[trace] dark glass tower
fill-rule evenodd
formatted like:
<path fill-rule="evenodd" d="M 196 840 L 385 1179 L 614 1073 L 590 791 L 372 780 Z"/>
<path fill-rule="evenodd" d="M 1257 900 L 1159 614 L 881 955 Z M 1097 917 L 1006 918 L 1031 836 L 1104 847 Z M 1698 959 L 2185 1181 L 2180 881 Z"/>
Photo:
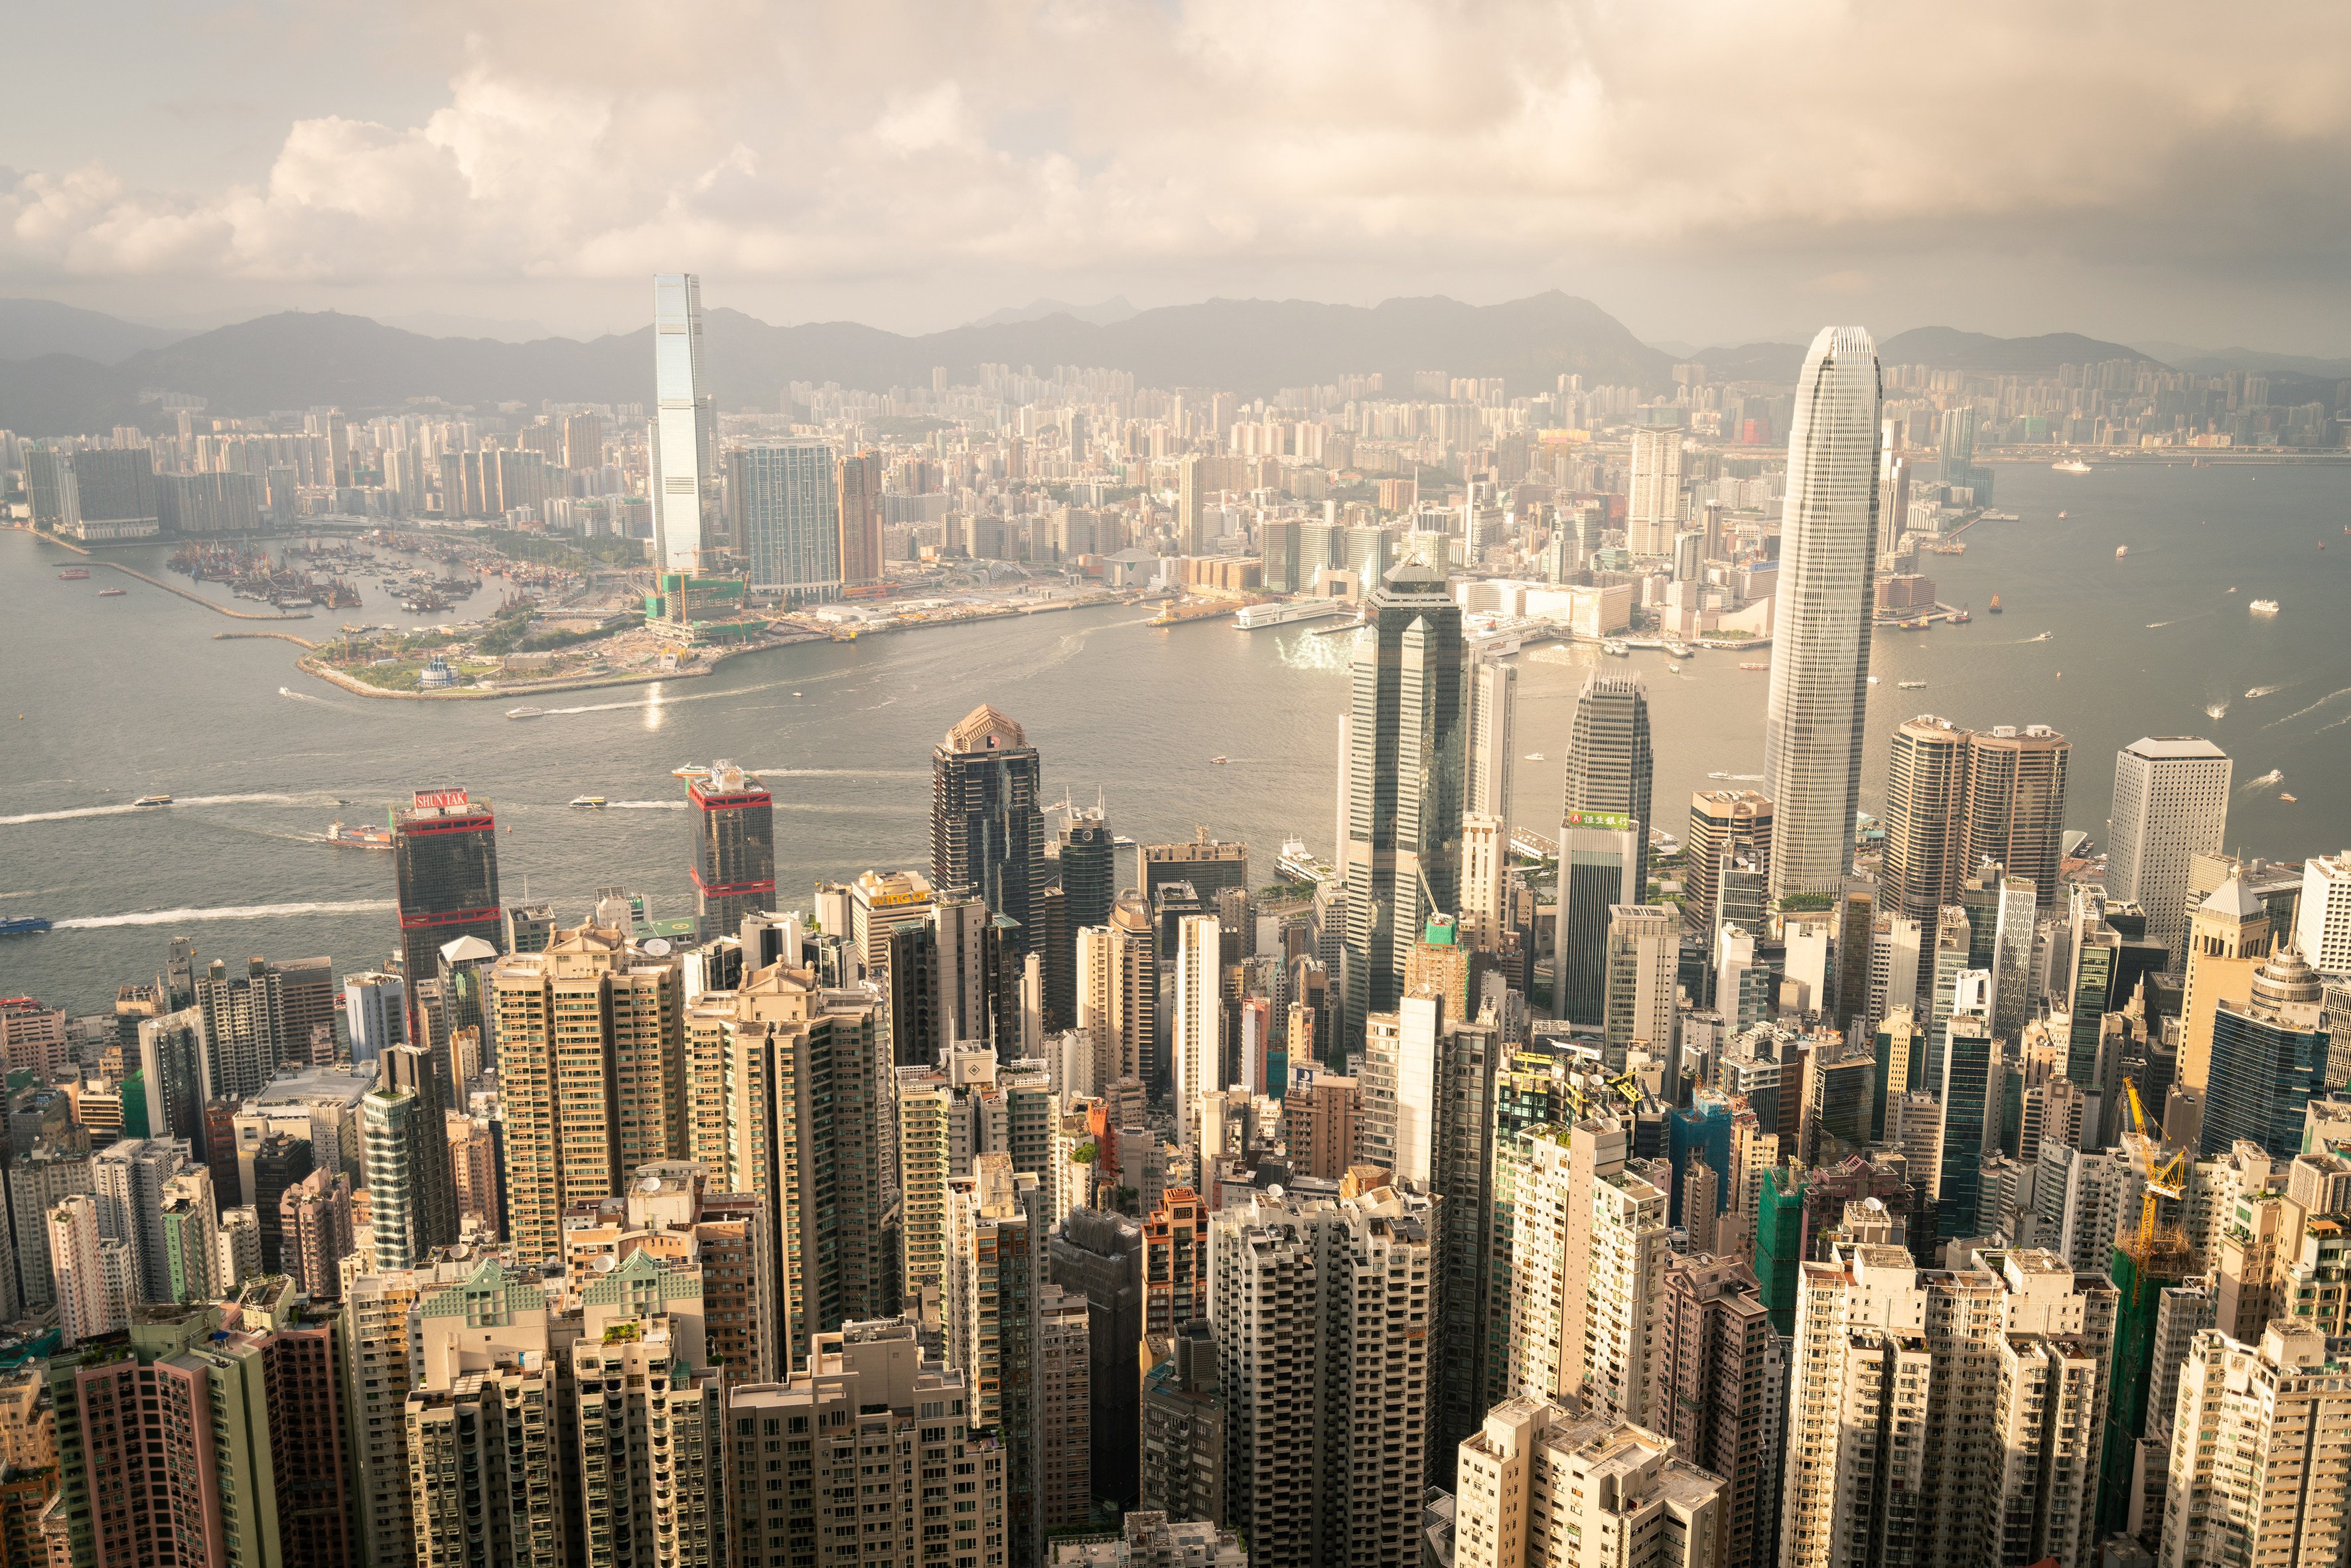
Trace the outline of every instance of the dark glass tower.
<path fill-rule="evenodd" d="M 441 946 L 462 936 L 475 936 L 496 948 L 503 943 L 504 923 L 498 893 L 495 818 L 489 801 L 473 802 L 463 789 L 414 791 L 412 806 L 392 811 L 397 911 L 409 998 L 411 1040 L 427 1039 L 416 1004 L 419 981 L 438 977 Z"/>
<path fill-rule="evenodd" d="M 978 898 L 991 910 L 1018 924 L 1012 937 L 1018 953 L 1025 956 L 1033 939 L 1033 894 L 1045 884 L 1043 820 L 1040 805 L 1040 760 L 1019 725 L 988 705 L 981 705 L 948 731 L 935 751 L 931 877 L 941 897 L 962 894 Z"/>
<path fill-rule="evenodd" d="M 1629 816 L 1637 839 L 1633 902 L 1641 902 L 1647 885 L 1649 829 L 1655 824 L 1652 815 L 1653 754 L 1645 685 L 1637 675 L 1607 674 L 1595 670 L 1587 674 L 1574 712 L 1565 767 L 1562 817 L 1583 811 Z"/>
<path fill-rule="evenodd" d="M 770 793 L 756 778 L 723 760 L 715 764 L 708 777 L 688 783 L 695 851 L 691 873 L 696 891 L 699 940 L 706 942 L 737 933 L 745 916 L 773 904 L 775 887 L 773 817 Z"/>
<path fill-rule="evenodd" d="M 1361 1040 L 1368 1014 L 1396 1009 L 1405 961 L 1432 915 L 1457 912 L 1466 762 L 1462 709 L 1464 658 L 1460 609 L 1448 594 L 1444 571 L 1416 559 L 1392 569 L 1368 598 L 1353 658 L 1344 789 L 1345 842 L 1341 846 L 1346 891 L 1346 1030 L 1351 1043 Z"/>

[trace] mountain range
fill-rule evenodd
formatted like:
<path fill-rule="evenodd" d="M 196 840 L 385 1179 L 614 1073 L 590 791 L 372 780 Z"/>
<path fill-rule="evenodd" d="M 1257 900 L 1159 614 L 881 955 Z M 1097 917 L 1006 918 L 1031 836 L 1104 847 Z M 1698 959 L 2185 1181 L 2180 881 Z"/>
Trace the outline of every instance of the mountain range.
<path fill-rule="evenodd" d="M 1376 371 L 1396 390 L 1416 371 L 1500 378 L 1515 392 L 1549 388 L 1562 373 L 1582 374 L 1586 383 L 1667 387 L 1676 356 L 1646 344 L 1593 302 L 1555 291 L 1487 307 L 1437 297 L 1392 299 L 1372 308 L 1290 300 L 1218 299 L 1136 312 L 1120 298 L 1081 309 L 1046 299 L 942 332 L 910 337 L 844 321 L 779 327 L 723 307 L 706 311 L 705 345 L 709 385 L 721 409 L 778 408 L 789 382 L 834 382 L 866 391 L 928 384 L 935 366 L 965 383 L 981 364 L 1107 367 L 1129 371 L 1145 387 L 1215 386 L 1256 394 Z M 51 302 L 0 299 L 0 426 L 31 435 L 64 434 L 156 421 L 155 391 L 202 396 L 213 413 L 250 415 L 331 404 L 353 412 L 397 408 L 420 398 L 476 407 L 540 401 L 640 403 L 650 400 L 651 328 L 589 340 L 436 337 L 339 312 L 285 312 L 190 335 Z M 1879 346 L 1884 361 L 1996 374 L 2039 374 L 2068 361 L 2150 358 L 2140 350 L 2070 333 L 2006 339 L 1933 326 L 1898 333 Z M 1699 350 L 1713 380 L 1793 385 L 1805 351 L 1801 344 L 1763 342 Z"/>

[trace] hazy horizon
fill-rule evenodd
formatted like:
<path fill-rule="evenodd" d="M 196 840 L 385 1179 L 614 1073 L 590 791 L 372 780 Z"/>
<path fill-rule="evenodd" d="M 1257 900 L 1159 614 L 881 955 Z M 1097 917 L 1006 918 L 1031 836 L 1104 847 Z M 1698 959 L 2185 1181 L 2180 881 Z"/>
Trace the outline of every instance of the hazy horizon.
<path fill-rule="evenodd" d="M 1980 7 L 1960 30 L 1941 15 L 1815 9 L 1682 18 L 1562 5 L 1247 7 L 1232 0 L 793 12 L 744 2 L 680 13 L 519 5 L 486 13 L 433 2 L 381 11 L 256 5 L 204 13 L 124 3 L 52 8 L 19 19 L 19 57 L 43 59 L 0 105 L 0 291 L 196 329 L 287 308 L 527 326 L 576 338 L 642 325 L 650 272 L 696 270 L 720 304 L 778 323 L 845 319 L 908 333 L 944 329 L 1043 296 L 1083 304 L 1122 295 L 1141 309 L 1221 296 L 1361 303 L 1429 293 L 1485 304 L 1557 287 L 1595 301 L 1648 342 L 1802 341 L 1823 320 L 2176 342 L 2325 357 L 2351 353 L 2351 306 L 2343 303 L 2351 17 L 2310 5 L 2259 28 L 2215 29 L 2187 5 L 2121 15 Z"/>

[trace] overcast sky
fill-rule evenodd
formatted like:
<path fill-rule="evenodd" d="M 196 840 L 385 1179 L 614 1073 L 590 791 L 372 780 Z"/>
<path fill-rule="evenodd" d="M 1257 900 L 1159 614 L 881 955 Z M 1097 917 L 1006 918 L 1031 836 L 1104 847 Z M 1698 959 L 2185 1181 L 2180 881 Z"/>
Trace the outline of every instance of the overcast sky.
<path fill-rule="evenodd" d="M 147 4 L 13 5 L 0 109 L 0 295 L 54 298 L 148 321 L 204 326 L 289 307 L 538 323 L 573 335 L 642 324 L 655 269 L 699 271 L 706 299 L 781 322 L 843 318 L 925 331 L 1038 297 L 1163 305 L 1225 295 L 1360 301 L 1432 292 L 1487 303 L 1556 287 L 1592 298 L 1650 340 L 1804 340 L 1823 320 L 1860 319 L 1883 334 L 1922 324 L 2351 354 L 2351 8 L 2316 0 L 2242 8 L 2164 0 L 1831 4 L 1816 0 L 1406 4 L 1385 0 L 875 0 L 773 6 L 740 0 Z"/>

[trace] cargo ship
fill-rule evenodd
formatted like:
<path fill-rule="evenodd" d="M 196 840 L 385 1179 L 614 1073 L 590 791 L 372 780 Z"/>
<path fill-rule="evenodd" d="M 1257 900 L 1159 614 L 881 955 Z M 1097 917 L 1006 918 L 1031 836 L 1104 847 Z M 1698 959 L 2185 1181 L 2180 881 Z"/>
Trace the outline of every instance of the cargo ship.
<path fill-rule="evenodd" d="M 392 835 L 387 829 L 366 824 L 348 825 L 339 820 L 331 823 L 323 837 L 323 841 L 338 846 L 388 851 L 392 848 Z"/>

